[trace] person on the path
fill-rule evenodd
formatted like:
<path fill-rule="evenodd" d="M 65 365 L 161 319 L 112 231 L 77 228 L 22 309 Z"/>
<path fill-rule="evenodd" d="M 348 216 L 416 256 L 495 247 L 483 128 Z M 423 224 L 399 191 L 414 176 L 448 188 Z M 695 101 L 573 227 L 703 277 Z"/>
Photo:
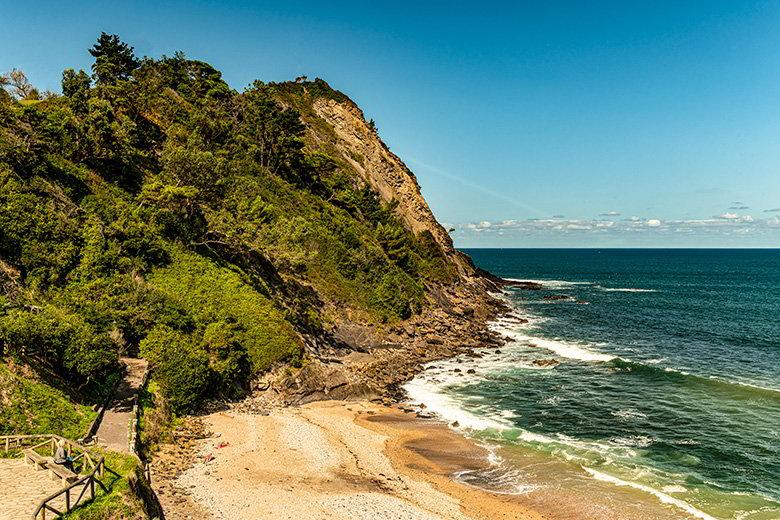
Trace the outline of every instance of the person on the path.
<path fill-rule="evenodd" d="M 54 462 L 63 466 L 70 471 L 74 471 L 73 466 L 73 458 L 68 455 L 65 449 L 65 439 L 59 439 L 56 444 L 56 448 L 54 458 Z"/>

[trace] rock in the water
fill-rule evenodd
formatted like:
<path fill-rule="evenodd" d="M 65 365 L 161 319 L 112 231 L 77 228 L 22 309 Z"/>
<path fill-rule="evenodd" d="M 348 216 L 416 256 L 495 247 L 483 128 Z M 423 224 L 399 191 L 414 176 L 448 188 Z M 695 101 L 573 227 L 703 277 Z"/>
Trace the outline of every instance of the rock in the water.
<path fill-rule="evenodd" d="M 540 367 L 554 367 L 561 363 L 558 360 L 551 358 L 547 359 L 537 359 L 532 362 L 533 365 Z"/>
<path fill-rule="evenodd" d="M 505 286 L 517 288 L 525 290 L 532 290 L 537 291 L 543 289 L 543 285 L 541 283 L 528 281 L 518 281 L 504 280 Z"/>

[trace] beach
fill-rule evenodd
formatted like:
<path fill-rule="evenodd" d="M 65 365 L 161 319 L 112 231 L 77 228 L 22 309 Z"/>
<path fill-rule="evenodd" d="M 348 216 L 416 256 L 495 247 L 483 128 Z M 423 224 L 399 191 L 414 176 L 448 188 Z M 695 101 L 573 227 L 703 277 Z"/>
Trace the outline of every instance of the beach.
<path fill-rule="evenodd" d="M 403 411 L 366 402 L 330 401 L 274 410 L 266 416 L 222 411 L 201 418 L 209 436 L 193 444 L 197 453 L 192 465 L 175 479 L 176 493 L 164 492 L 160 497 L 169 515 L 196 518 L 259 518 L 450 519 L 454 520 L 511 518 L 525 520 L 539 520 L 549 518 L 521 504 L 511 496 L 488 493 L 453 481 L 449 475 L 459 471 L 483 468 L 488 464 L 486 451 L 438 422 L 419 419 Z"/>
<path fill-rule="evenodd" d="M 591 276 L 565 273 L 567 262 L 549 279 L 541 279 L 552 259 L 536 251 L 517 264 L 528 270 L 535 260 L 540 266 L 532 285 L 506 289 L 502 294 L 511 309 L 489 323 L 493 336 L 479 346 L 451 349 L 460 331 L 453 330 L 439 348 L 376 349 L 359 359 L 345 358 L 342 373 L 359 374 L 393 389 L 394 399 L 356 396 L 305 404 L 271 400 L 265 396 L 300 395 L 308 380 L 326 382 L 337 390 L 349 387 L 331 372 L 305 373 L 262 384 L 264 392 L 205 416 L 187 418 L 199 426 L 179 433 L 176 442 L 154 455 L 153 480 L 167 514 L 176 518 L 524 518 L 618 520 L 726 519 L 775 520 L 778 512 L 771 464 L 750 462 L 753 452 L 777 450 L 771 444 L 778 403 L 771 376 L 772 360 L 755 357 L 738 371 L 728 368 L 753 346 L 747 341 L 734 348 L 731 337 L 706 335 L 711 320 L 736 319 L 707 304 L 712 282 L 692 287 L 683 273 L 678 283 L 667 273 L 634 275 L 637 259 L 626 252 L 614 253 L 617 273 L 603 280 L 594 267 Z M 685 301 L 687 325 L 700 332 L 686 336 L 685 350 L 676 348 L 673 322 L 664 321 L 664 310 Z M 771 314 L 754 312 L 751 323 L 759 334 Z M 699 271 L 716 262 L 709 257 L 697 257 Z M 724 284 L 720 294 L 725 300 L 739 293 Z M 643 336 L 650 315 L 657 335 Z"/>

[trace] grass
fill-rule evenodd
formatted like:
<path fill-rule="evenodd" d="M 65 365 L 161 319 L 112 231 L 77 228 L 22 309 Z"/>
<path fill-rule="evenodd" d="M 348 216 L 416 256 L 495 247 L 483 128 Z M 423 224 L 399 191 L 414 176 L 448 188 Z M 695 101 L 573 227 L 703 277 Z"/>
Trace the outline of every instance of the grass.
<path fill-rule="evenodd" d="M 104 482 L 109 489 L 109 493 L 99 492 L 94 500 L 61 517 L 68 520 L 124 520 L 134 518 L 146 518 L 142 504 L 131 487 L 131 481 L 137 481 L 141 470 L 140 462 L 135 457 L 105 450 L 92 450 L 105 456 L 105 463 L 108 468 L 116 472 L 119 476 L 106 472 Z"/>
<path fill-rule="evenodd" d="M 12 370 L 7 363 L 0 362 L 0 435 L 54 433 L 76 440 L 85 434 L 90 424 L 97 414 L 90 407 L 73 402 L 65 392 L 35 379 L 33 375 L 28 375 L 17 369 Z"/>

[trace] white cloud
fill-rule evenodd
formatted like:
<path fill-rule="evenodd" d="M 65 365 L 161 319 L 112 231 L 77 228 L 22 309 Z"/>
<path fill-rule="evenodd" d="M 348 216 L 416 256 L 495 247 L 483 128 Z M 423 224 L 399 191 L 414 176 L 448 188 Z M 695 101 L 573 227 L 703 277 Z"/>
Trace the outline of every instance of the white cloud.
<path fill-rule="evenodd" d="M 623 220 L 593 219 L 566 219 L 560 218 L 538 219 L 509 219 L 493 222 L 485 220 L 477 222 L 453 225 L 463 236 L 490 235 L 501 235 L 505 237 L 556 236 L 596 234 L 628 238 L 632 236 L 660 236 L 664 234 L 675 234 L 689 237 L 738 236 L 752 236 L 761 235 L 768 237 L 780 236 L 780 214 L 764 219 L 756 219 L 750 215 L 740 215 L 736 213 L 724 213 L 710 218 L 699 219 L 665 220 L 654 218 L 631 217 Z"/>
<path fill-rule="evenodd" d="M 735 213 L 730 213 L 726 212 L 713 218 L 732 221 L 739 222 L 753 222 L 753 217 L 749 215 L 745 215 L 741 216 Z"/>

